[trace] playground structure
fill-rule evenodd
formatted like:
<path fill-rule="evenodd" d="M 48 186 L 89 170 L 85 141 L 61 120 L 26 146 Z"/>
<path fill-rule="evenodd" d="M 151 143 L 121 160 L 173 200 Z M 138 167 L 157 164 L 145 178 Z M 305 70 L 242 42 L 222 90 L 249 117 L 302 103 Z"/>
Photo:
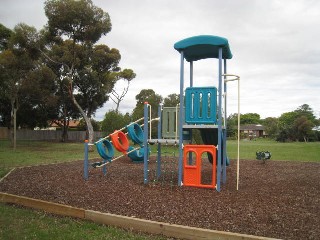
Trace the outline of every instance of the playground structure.
<path fill-rule="evenodd" d="M 158 118 L 151 119 L 151 106 L 146 102 L 144 106 L 144 117 L 113 133 L 95 143 L 103 162 L 95 163 L 93 167 L 103 167 L 104 174 L 106 174 L 106 164 L 120 157 L 113 158 L 114 154 L 113 146 L 124 155 L 128 155 L 134 162 L 143 162 L 144 184 L 149 183 L 149 144 L 157 144 L 156 177 L 161 177 L 161 144 L 179 145 L 178 172 L 178 185 L 217 189 L 215 190 L 220 191 L 221 183 L 226 183 L 226 169 L 229 163 L 227 155 L 227 126 L 226 122 L 227 116 L 227 81 L 238 81 L 238 145 L 237 168 L 237 191 L 239 184 L 239 157 L 240 91 L 240 76 L 227 74 L 227 59 L 233 58 L 230 50 L 228 40 L 224 38 L 210 35 L 202 35 L 184 39 L 174 44 L 174 48 L 180 53 L 180 106 L 167 108 L 160 105 L 158 109 Z M 193 62 L 209 58 L 218 59 L 218 87 L 211 86 L 195 87 L 193 79 Z M 211 179 L 210 183 L 202 183 L 202 163 L 205 153 L 212 164 Z M 190 63 L 190 87 L 184 88 L 184 64 L 185 60 Z M 192 130 L 199 130 L 203 141 L 202 145 L 192 144 Z M 88 179 L 88 143 L 86 143 L 85 152 L 84 179 Z M 157 136 L 156 140 L 151 138 L 151 125 L 153 121 L 158 121 Z M 126 135 L 135 143 L 140 147 L 129 146 L 129 141 Z M 127 134 L 123 133 L 123 129 L 127 129 Z M 137 124 L 143 120 L 143 125 Z"/>

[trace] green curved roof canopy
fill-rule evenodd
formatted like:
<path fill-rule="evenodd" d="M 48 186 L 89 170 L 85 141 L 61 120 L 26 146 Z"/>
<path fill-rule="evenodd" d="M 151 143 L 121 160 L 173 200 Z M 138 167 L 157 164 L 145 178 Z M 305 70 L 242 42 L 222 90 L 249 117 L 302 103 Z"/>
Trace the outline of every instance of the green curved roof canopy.
<path fill-rule="evenodd" d="M 216 36 L 208 35 L 199 35 L 201 36 L 196 36 L 184 39 L 174 44 L 174 48 L 179 52 L 183 51 L 185 59 L 190 62 L 208 58 L 219 58 L 219 48 L 222 47 L 222 59 L 232 59 L 232 54 L 229 45 L 228 40 L 225 38 Z"/>

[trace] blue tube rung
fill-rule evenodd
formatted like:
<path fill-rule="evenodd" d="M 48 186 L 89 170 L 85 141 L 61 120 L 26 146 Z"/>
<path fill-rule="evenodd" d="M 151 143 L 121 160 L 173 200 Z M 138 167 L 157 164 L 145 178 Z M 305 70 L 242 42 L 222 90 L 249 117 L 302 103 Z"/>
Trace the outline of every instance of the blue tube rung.
<path fill-rule="evenodd" d="M 96 143 L 97 150 L 100 156 L 104 159 L 109 161 L 110 162 L 114 155 L 114 148 L 112 144 L 109 140 L 106 139 L 102 141 Z"/>
<path fill-rule="evenodd" d="M 135 123 L 128 125 L 127 128 L 128 134 L 131 139 L 135 144 L 139 144 L 141 147 L 143 144 L 143 131 L 139 124 Z"/>

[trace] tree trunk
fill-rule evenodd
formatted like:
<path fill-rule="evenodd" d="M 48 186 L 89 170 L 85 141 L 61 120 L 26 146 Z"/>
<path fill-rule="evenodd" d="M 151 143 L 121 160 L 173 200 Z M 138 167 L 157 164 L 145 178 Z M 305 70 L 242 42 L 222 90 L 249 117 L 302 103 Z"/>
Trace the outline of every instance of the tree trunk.
<path fill-rule="evenodd" d="M 119 106 L 121 101 L 119 99 L 116 103 L 116 110 L 115 108 L 116 113 L 119 113 Z"/>
<path fill-rule="evenodd" d="M 89 143 L 93 143 L 94 134 L 93 127 L 91 123 L 90 119 L 83 110 L 75 98 L 73 94 L 71 94 L 71 98 L 73 102 L 78 109 L 84 119 L 86 123 L 88 134 L 88 139 Z M 90 152 L 91 151 L 93 151 L 93 149 L 91 145 L 89 147 Z"/>
<path fill-rule="evenodd" d="M 63 122 L 62 131 L 62 137 L 61 141 L 63 142 L 67 142 L 68 140 L 68 125 L 69 127 L 68 121 L 64 120 Z"/>
<path fill-rule="evenodd" d="M 13 148 L 15 152 L 16 149 L 16 117 L 17 109 L 15 105 L 16 105 L 14 100 L 12 100 L 11 103 L 11 114 L 10 133 L 11 145 Z"/>

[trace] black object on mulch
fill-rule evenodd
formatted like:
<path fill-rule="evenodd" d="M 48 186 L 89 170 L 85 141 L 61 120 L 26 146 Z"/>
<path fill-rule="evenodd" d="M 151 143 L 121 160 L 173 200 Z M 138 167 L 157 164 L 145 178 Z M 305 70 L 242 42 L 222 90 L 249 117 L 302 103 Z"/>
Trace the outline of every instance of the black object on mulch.
<path fill-rule="evenodd" d="M 83 179 L 83 162 L 79 161 L 68 163 L 22 168 L 14 171 L 0 183 L 0 191 L 92 210 L 146 219 L 209 229 L 285 239 L 320 239 L 320 163 L 274 161 L 263 164 L 259 161 L 246 160 L 240 161 L 240 178 L 239 191 L 236 191 L 236 162 L 232 161 L 227 170 L 227 184 L 223 185 L 220 193 L 211 189 L 203 189 L 177 186 L 177 159 L 169 158 L 163 159 L 165 170 L 160 182 L 151 181 L 148 185 L 143 185 L 143 165 L 130 162 L 129 158 L 125 157 L 107 165 L 107 176 L 103 176 L 101 169 L 91 168 L 88 182 Z M 155 158 L 150 159 L 150 178 L 154 178 L 155 172 Z M 207 162 L 208 172 L 211 165 Z"/>

